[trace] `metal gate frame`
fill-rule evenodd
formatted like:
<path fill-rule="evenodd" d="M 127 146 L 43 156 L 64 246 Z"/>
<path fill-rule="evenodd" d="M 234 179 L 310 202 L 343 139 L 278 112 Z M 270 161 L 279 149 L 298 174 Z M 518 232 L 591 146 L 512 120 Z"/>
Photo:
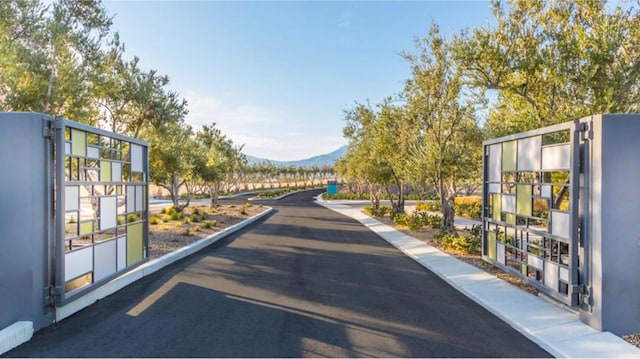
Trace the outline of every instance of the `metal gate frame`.
<path fill-rule="evenodd" d="M 547 295 L 571 307 L 578 307 L 580 292 L 579 228 L 580 158 L 581 134 L 585 129 L 585 124 L 575 121 L 490 140 L 483 142 L 483 259 L 502 269 L 523 279 Z M 561 208 L 553 208 L 555 195 L 565 193 L 555 188 L 567 187 L 569 193 L 566 211 Z M 568 132 L 569 136 L 562 143 L 544 144 L 544 138 L 550 139 L 553 133 Z M 568 173 L 569 183 L 556 183 L 549 179 L 562 173 Z M 543 207 L 544 202 L 548 203 L 547 215 L 535 216 L 534 207 Z"/>
<path fill-rule="evenodd" d="M 64 119 L 53 119 L 52 124 L 54 143 L 54 212 L 55 230 L 53 242 L 52 285 L 48 295 L 53 305 L 61 306 L 81 296 L 114 278 L 145 262 L 148 257 L 148 142 L 142 141 Z"/>

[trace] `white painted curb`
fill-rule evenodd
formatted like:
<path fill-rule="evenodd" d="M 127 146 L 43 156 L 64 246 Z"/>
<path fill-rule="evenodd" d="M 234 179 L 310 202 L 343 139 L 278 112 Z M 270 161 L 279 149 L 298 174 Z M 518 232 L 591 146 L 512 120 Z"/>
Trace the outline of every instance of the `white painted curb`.
<path fill-rule="evenodd" d="M 201 239 L 196 242 L 160 257 L 149 261 L 130 271 L 108 282 L 96 289 L 62 307 L 56 308 L 56 322 L 60 321 L 91 305 L 97 301 L 110 295 L 144 277 L 150 275 L 163 268 L 204 248 L 266 216 L 273 212 L 273 208 L 265 207 L 265 211 L 236 224 L 226 228 L 208 237 Z"/>
<path fill-rule="evenodd" d="M 33 326 L 33 322 L 27 321 L 20 321 L 0 331 L 0 355 L 30 340 L 33 334 L 34 330 Z"/>

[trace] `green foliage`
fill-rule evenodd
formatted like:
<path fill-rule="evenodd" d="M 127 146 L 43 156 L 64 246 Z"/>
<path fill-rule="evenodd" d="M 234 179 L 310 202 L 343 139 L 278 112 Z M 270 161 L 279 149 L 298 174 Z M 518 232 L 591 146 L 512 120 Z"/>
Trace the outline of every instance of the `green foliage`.
<path fill-rule="evenodd" d="M 199 226 L 195 226 L 192 228 L 193 232 L 200 232 L 200 228 Z"/>
<path fill-rule="evenodd" d="M 363 209 L 364 213 L 365 213 L 370 216 L 379 217 L 383 217 L 391 213 L 391 208 L 387 206 L 381 206 L 376 209 L 374 207 L 370 206 L 365 206 Z"/>
<path fill-rule="evenodd" d="M 127 217 L 127 221 L 130 222 L 128 223 L 135 222 L 137 218 L 136 215 L 132 214 L 131 214 Z"/>
<path fill-rule="evenodd" d="M 407 226 L 411 230 L 417 230 L 421 228 L 425 224 L 422 217 L 418 214 L 398 213 L 393 218 L 394 223 L 401 225 Z"/>
<path fill-rule="evenodd" d="M 446 234 L 445 232 L 441 232 L 440 234 L 435 237 L 436 241 L 444 248 L 450 250 L 463 253 L 474 254 L 481 254 L 481 238 L 478 231 L 473 231 L 472 229 L 472 234 L 468 235 Z"/>
<path fill-rule="evenodd" d="M 191 223 L 191 219 L 189 217 L 185 217 L 183 222 L 185 223 L 183 224 L 189 224 Z"/>
<path fill-rule="evenodd" d="M 198 208 L 194 208 L 192 214 L 195 215 L 200 215 L 200 210 Z"/>
<path fill-rule="evenodd" d="M 156 215 L 152 215 L 149 220 L 149 222 L 151 225 L 155 225 L 159 223 L 159 219 Z"/>
<path fill-rule="evenodd" d="M 171 220 L 175 221 L 181 219 L 180 214 L 181 213 L 178 213 L 174 211 L 175 212 L 173 212 L 169 215 L 170 219 Z"/>
<path fill-rule="evenodd" d="M 247 215 L 247 211 L 245 207 L 243 206 L 240 210 L 240 214 L 243 215 Z"/>
<path fill-rule="evenodd" d="M 419 211 L 428 211 L 437 212 L 441 210 L 441 208 L 440 203 L 436 201 L 431 201 L 433 202 L 418 202 L 416 205 L 416 210 Z"/>
<path fill-rule="evenodd" d="M 191 230 L 188 226 L 183 232 L 183 235 L 190 236 L 191 234 Z"/>
<path fill-rule="evenodd" d="M 468 196 L 466 197 L 455 197 L 453 206 L 455 211 L 457 215 L 479 220 L 482 216 L 482 197 L 478 196 Z"/>
<path fill-rule="evenodd" d="M 166 223 L 172 220 L 170 215 L 166 214 L 164 216 L 163 214 L 162 221 L 164 223 Z"/>
<path fill-rule="evenodd" d="M 195 214 L 193 214 L 190 218 L 191 222 L 196 223 L 201 221 L 201 217 Z"/>

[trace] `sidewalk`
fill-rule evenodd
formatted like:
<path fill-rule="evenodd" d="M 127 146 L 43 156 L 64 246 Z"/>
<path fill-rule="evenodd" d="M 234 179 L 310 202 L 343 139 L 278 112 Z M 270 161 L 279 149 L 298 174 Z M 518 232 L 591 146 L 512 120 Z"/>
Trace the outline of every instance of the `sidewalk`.
<path fill-rule="evenodd" d="M 510 325 L 532 341 L 556 357 L 608 357 L 640 357 L 640 350 L 610 332 L 601 332 L 581 322 L 576 314 L 521 290 L 477 268 L 456 259 L 441 251 L 376 220 L 362 213 L 360 209 L 347 205 L 345 201 L 338 203 L 331 201 L 324 201 L 319 195 L 317 203 L 327 208 L 357 220 L 391 244 L 473 300 Z M 460 222 L 456 218 L 456 225 L 468 225 L 474 223 Z"/>

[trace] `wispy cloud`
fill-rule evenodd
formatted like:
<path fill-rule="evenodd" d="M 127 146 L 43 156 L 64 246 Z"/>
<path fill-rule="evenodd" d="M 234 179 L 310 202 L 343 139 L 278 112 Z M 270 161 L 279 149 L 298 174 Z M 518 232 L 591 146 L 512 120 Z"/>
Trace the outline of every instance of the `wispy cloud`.
<path fill-rule="evenodd" d="M 248 105 L 233 106 L 214 96 L 198 94 L 187 90 L 183 95 L 189 103 L 189 113 L 186 118 L 186 122 L 197 129 L 215 122 L 217 128 L 233 140 L 235 145 L 244 145 L 244 153 L 275 160 L 297 160 L 333 151 L 345 142 L 338 136 L 327 136 L 317 133 L 299 121 L 295 121 L 295 116 L 280 110 L 262 108 L 258 106 Z"/>

